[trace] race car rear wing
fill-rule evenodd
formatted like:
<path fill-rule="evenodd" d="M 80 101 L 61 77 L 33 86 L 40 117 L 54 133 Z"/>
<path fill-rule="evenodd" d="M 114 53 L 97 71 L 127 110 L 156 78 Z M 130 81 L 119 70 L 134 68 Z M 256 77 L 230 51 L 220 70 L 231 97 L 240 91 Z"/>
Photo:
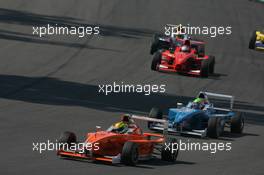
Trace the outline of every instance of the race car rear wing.
<path fill-rule="evenodd" d="M 171 31 L 170 33 L 172 34 L 169 36 L 174 37 L 176 35 L 182 34 L 183 36 L 184 34 L 184 38 L 181 39 L 184 40 L 190 40 L 191 44 L 194 45 L 192 44 L 196 45 L 198 44 L 200 45 L 204 45 L 205 43 L 206 42 L 200 39 L 195 38 L 197 39 L 195 39 L 189 36 L 191 35 L 187 33 L 183 33 L 179 32 L 184 28 L 182 27 L 187 27 L 181 24 L 176 24 L 178 25 L 172 24 L 167 24 L 166 23 L 165 28 L 166 31 L 169 29 L 166 29 L 167 28 L 172 28 L 170 29 Z"/>
<path fill-rule="evenodd" d="M 199 95 L 203 93 L 204 94 L 208 97 L 212 97 L 216 98 L 225 99 L 230 101 L 230 109 L 220 108 L 214 107 L 214 109 L 218 110 L 229 111 L 233 110 L 234 100 L 234 96 L 222 94 L 207 92 L 202 92 L 202 90 L 199 94 Z"/>
<path fill-rule="evenodd" d="M 170 121 L 163 119 L 157 119 L 144 116 L 142 116 L 132 115 L 131 118 L 134 119 L 141 120 L 145 121 L 152 122 L 162 123 L 163 125 L 163 134 L 165 138 L 168 134 L 168 128 L 169 124 L 168 122 Z"/>
<path fill-rule="evenodd" d="M 166 24 L 165 26 L 165 30 L 168 31 L 170 30 L 170 32 L 169 32 L 171 37 L 175 37 L 173 36 L 178 35 L 180 34 L 180 32 L 182 25 L 181 24 L 177 25 L 171 24 Z M 166 31 L 165 34 L 166 36 Z"/>
<path fill-rule="evenodd" d="M 174 24 L 166 24 L 165 26 L 178 28 L 179 26 L 180 28 L 181 24 L 176 25 Z"/>

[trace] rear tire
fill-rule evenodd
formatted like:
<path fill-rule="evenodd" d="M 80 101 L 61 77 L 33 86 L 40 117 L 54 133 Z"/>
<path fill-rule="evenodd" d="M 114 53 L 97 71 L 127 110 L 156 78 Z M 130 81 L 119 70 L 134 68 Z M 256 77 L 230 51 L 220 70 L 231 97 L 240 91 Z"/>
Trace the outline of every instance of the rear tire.
<path fill-rule="evenodd" d="M 256 39 L 257 35 L 256 37 L 256 31 L 254 31 L 251 36 L 249 43 L 249 49 L 255 49 Z"/>
<path fill-rule="evenodd" d="M 157 43 L 156 41 L 151 44 L 150 54 L 152 55 L 157 51 L 158 45 L 158 41 Z"/>
<path fill-rule="evenodd" d="M 202 59 L 200 73 L 201 77 L 207 78 L 209 75 L 209 68 L 210 64 L 209 63 L 209 59 L 204 59 L 203 61 Z"/>
<path fill-rule="evenodd" d="M 158 70 L 157 66 L 161 63 L 161 51 L 159 51 L 154 54 L 153 59 L 151 65 L 151 70 L 156 71 Z"/>
<path fill-rule="evenodd" d="M 207 136 L 211 138 L 218 138 L 223 132 L 222 119 L 218 117 L 212 117 L 210 118 L 209 118 L 207 130 Z"/>
<path fill-rule="evenodd" d="M 178 139 L 172 138 L 168 138 L 167 142 L 166 140 L 166 144 L 165 146 L 165 142 L 163 146 L 162 144 L 161 156 L 161 159 L 165 161 L 171 162 L 175 162 L 177 158 L 179 150 L 179 146 L 177 140 Z M 172 146 L 174 149 L 177 145 L 176 150 L 172 150 Z M 169 147 L 171 149 L 167 149 L 169 148 L 166 145 L 170 145 Z"/>
<path fill-rule="evenodd" d="M 161 110 L 158 108 L 154 108 L 156 107 L 152 108 L 150 112 L 149 113 L 149 117 L 151 118 L 158 119 L 162 119 L 163 118 L 163 114 L 162 110 Z M 148 122 L 148 128 L 151 129 L 151 124 L 152 126 L 153 122 Z"/>
<path fill-rule="evenodd" d="M 158 50 L 159 46 L 159 39 L 157 39 L 161 36 L 158 34 L 154 34 L 152 43 L 151 44 L 150 54 L 152 55 Z"/>
<path fill-rule="evenodd" d="M 134 166 L 137 164 L 138 160 L 138 145 L 136 143 L 132 142 L 126 142 L 123 147 L 121 157 L 121 162 L 125 164 L 125 165 Z"/>
<path fill-rule="evenodd" d="M 215 61 L 215 57 L 213 56 L 209 56 L 208 60 L 209 62 L 209 74 L 214 74 Z"/>
<path fill-rule="evenodd" d="M 231 133 L 242 133 L 244 128 L 244 118 L 242 114 L 243 113 L 238 112 L 232 117 L 231 118 L 231 128 L 230 126 L 231 130 Z"/>

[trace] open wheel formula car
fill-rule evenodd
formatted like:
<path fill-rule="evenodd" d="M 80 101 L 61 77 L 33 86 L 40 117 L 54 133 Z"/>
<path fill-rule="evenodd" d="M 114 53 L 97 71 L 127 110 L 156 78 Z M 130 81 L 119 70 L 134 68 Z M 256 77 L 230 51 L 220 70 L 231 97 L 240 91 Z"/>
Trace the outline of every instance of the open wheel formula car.
<path fill-rule="evenodd" d="M 242 113 L 233 111 L 233 107 L 234 97 L 229 95 L 219 94 L 207 92 L 200 92 L 197 97 L 199 99 L 202 95 L 205 100 L 203 104 L 194 102 L 189 102 L 185 107 L 180 102 L 176 108 L 170 108 L 168 114 L 168 119 L 169 124 L 168 131 L 172 133 L 177 133 L 190 135 L 194 135 L 204 137 L 217 138 L 221 136 L 224 131 L 224 127 L 228 127 L 232 133 L 242 133 L 244 126 L 244 117 Z M 230 100 L 230 108 L 222 108 L 216 107 L 211 103 L 209 102 L 208 97 L 220 100 Z M 153 108 L 150 112 L 149 116 L 153 118 L 159 119 L 163 118 L 162 111 L 157 108 Z M 154 122 L 148 122 L 149 129 L 154 130 L 163 130 L 162 123 Z"/>
<path fill-rule="evenodd" d="M 155 71 L 172 72 L 176 72 L 184 74 L 192 75 L 196 76 L 207 77 L 211 74 L 214 74 L 215 58 L 214 56 L 209 56 L 204 54 L 204 43 L 198 42 L 195 44 L 190 44 L 190 40 L 186 40 L 185 43 L 178 46 L 173 46 L 171 47 L 167 50 L 161 49 L 163 50 L 158 50 L 154 55 L 152 60 L 151 69 Z"/>
<path fill-rule="evenodd" d="M 215 60 L 214 56 L 205 55 L 205 45 L 204 41 L 200 40 L 194 39 L 186 35 L 181 35 L 174 37 L 163 35 L 156 34 L 152 43 L 150 53 L 153 54 L 153 57 L 151 65 L 151 70 L 157 71 L 170 72 L 174 72 L 191 75 L 204 77 L 208 77 L 210 74 L 214 74 Z"/>
<path fill-rule="evenodd" d="M 167 138 L 167 128 L 164 128 L 164 134 L 144 133 L 135 123 L 133 119 L 137 119 L 142 120 L 162 123 L 166 126 L 168 126 L 167 121 L 162 119 L 157 119 L 140 116 L 131 115 L 129 119 L 134 122 L 128 125 L 128 129 L 124 132 L 116 131 L 112 125 L 107 131 L 101 131 L 100 127 L 97 127 L 97 131 L 95 132 L 88 133 L 83 143 L 88 143 L 92 145 L 96 145 L 88 149 L 82 147 L 74 150 L 68 149 L 70 146 L 78 143 L 75 134 L 71 132 L 63 132 L 59 140 L 59 143 L 65 144 L 68 148 L 62 147 L 57 151 L 57 155 L 61 157 L 65 157 L 75 159 L 82 159 L 94 161 L 99 161 L 108 162 L 114 164 L 122 163 L 126 165 L 133 166 L 137 164 L 139 160 L 148 160 L 152 158 L 155 154 L 159 154 L 162 160 L 172 162 L 176 161 L 178 150 L 174 151 L 165 148 L 165 142 L 168 144 L 177 143 L 177 140 L 172 138 Z"/>

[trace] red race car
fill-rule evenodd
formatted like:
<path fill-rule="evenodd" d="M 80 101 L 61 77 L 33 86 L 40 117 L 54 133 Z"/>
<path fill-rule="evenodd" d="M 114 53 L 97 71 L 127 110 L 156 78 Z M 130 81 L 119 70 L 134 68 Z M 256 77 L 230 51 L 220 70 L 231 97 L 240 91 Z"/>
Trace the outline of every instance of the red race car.
<path fill-rule="evenodd" d="M 163 49 L 159 50 L 154 54 L 151 66 L 151 69 L 155 71 L 176 72 L 186 74 L 204 77 L 208 77 L 209 75 L 214 73 L 215 60 L 215 56 L 211 56 L 205 55 L 204 46 L 205 48 L 204 42 L 196 41 L 184 40 L 186 41 L 179 40 L 177 44 L 172 46 L 168 49 Z"/>
<path fill-rule="evenodd" d="M 97 126 L 97 131 L 92 133 L 88 133 L 84 142 L 77 143 L 76 139 L 76 135 L 71 132 L 64 132 L 61 136 L 59 140 L 59 149 L 57 152 L 57 156 L 78 159 L 83 159 L 95 161 L 100 161 L 114 163 L 124 163 L 122 164 L 133 166 L 137 164 L 138 160 L 147 160 L 153 158 L 153 155 L 158 151 L 161 156 L 161 159 L 166 161 L 173 162 L 176 160 L 178 153 L 178 146 L 175 145 L 175 149 L 168 149 L 168 145 L 172 146 L 177 143 L 177 139 L 170 139 L 166 137 L 167 133 L 168 124 L 166 120 L 153 119 L 153 118 L 132 115 L 124 115 L 121 121 L 113 125 L 106 131 L 101 131 Z M 165 135 L 150 133 L 143 133 L 141 129 L 138 127 L 134 121 L 134 119 L 137 119 L 155 122 L 159 122 L 164 123 L 165 132 L 164 133 Z"/>

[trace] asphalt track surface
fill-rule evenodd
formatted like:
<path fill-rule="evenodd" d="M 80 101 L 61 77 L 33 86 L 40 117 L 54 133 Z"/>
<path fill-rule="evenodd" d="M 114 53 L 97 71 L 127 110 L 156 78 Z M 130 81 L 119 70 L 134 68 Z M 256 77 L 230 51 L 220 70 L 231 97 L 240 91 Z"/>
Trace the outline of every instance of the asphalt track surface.
<path fill-rule="evenodd" d="M 263 52 L 251 51 L 247 49 L 250 34 L 253 30 L 264 26 L 264 4 L 243 0 L 132 0 L 57 0 L 13 0 L 15 1 L 0 1 L 0 109 L 1 163 L 0 174 L 104 174 L 108 175 L 115 174 L 213 174 L 224 175 L 243 174 L 248 175 L 263 174 L 264 122 L 264 56 Z M 175 164 L 170 164 L 157 159 L 146 162 L 142 162 L 136 167 L 116 166 L 59 159 L 54 152 L 45 152 L 41 154 L 32 151 L 32 142 L 41 142 L 49 139 L 54 141 L 62 131 L 69 130 L 76 132 L 78 136 L 83 136 L 88 131 L 93 131 L 96 125 L 101 125 L 104 129 L 118 120 L 121 113 L 147 114 L 152 106 L 158 106 L 164 109 L 172 107 L 179 101 L 188 101 L 201 90 L 235 95 L 236 99 L 235 109 L 246 112 L 246 123 L 244 135 L 231 135 L 227 134 L 219 140 L 203 140 L 207 142 L 214 142 L 227 141 L 232 143 L 232 151 L 213 154 L 199 151 L 181 152 Z M 166 23 L 189 23 L 195 25 L 212 25 L 232 26 L 232 36 L 212 38 L 205 37 L 207 44 L 207 52 L 217 57 L 216 75 L 206 79 L 154 72 L 150 70 L 151 57 L 148 52 L 152 34 L 156 31 L 160 31 Z M 76 37 L 51 37 L 39 38 L 32 35 L 32 26 L 39 26 L 49 24 L 64 25 L 99 25 L 101 29 L 101 35 L 80 39 Z M 166 84 L 166 93 L 147 96 L 140 94 L 116 94 L 107 96 L 97 93 L 99 84 L 112 83 L 113 81 L 140 84 Z M 192 141 L 202 141 L 196 138 L 191 138 Z"/>

